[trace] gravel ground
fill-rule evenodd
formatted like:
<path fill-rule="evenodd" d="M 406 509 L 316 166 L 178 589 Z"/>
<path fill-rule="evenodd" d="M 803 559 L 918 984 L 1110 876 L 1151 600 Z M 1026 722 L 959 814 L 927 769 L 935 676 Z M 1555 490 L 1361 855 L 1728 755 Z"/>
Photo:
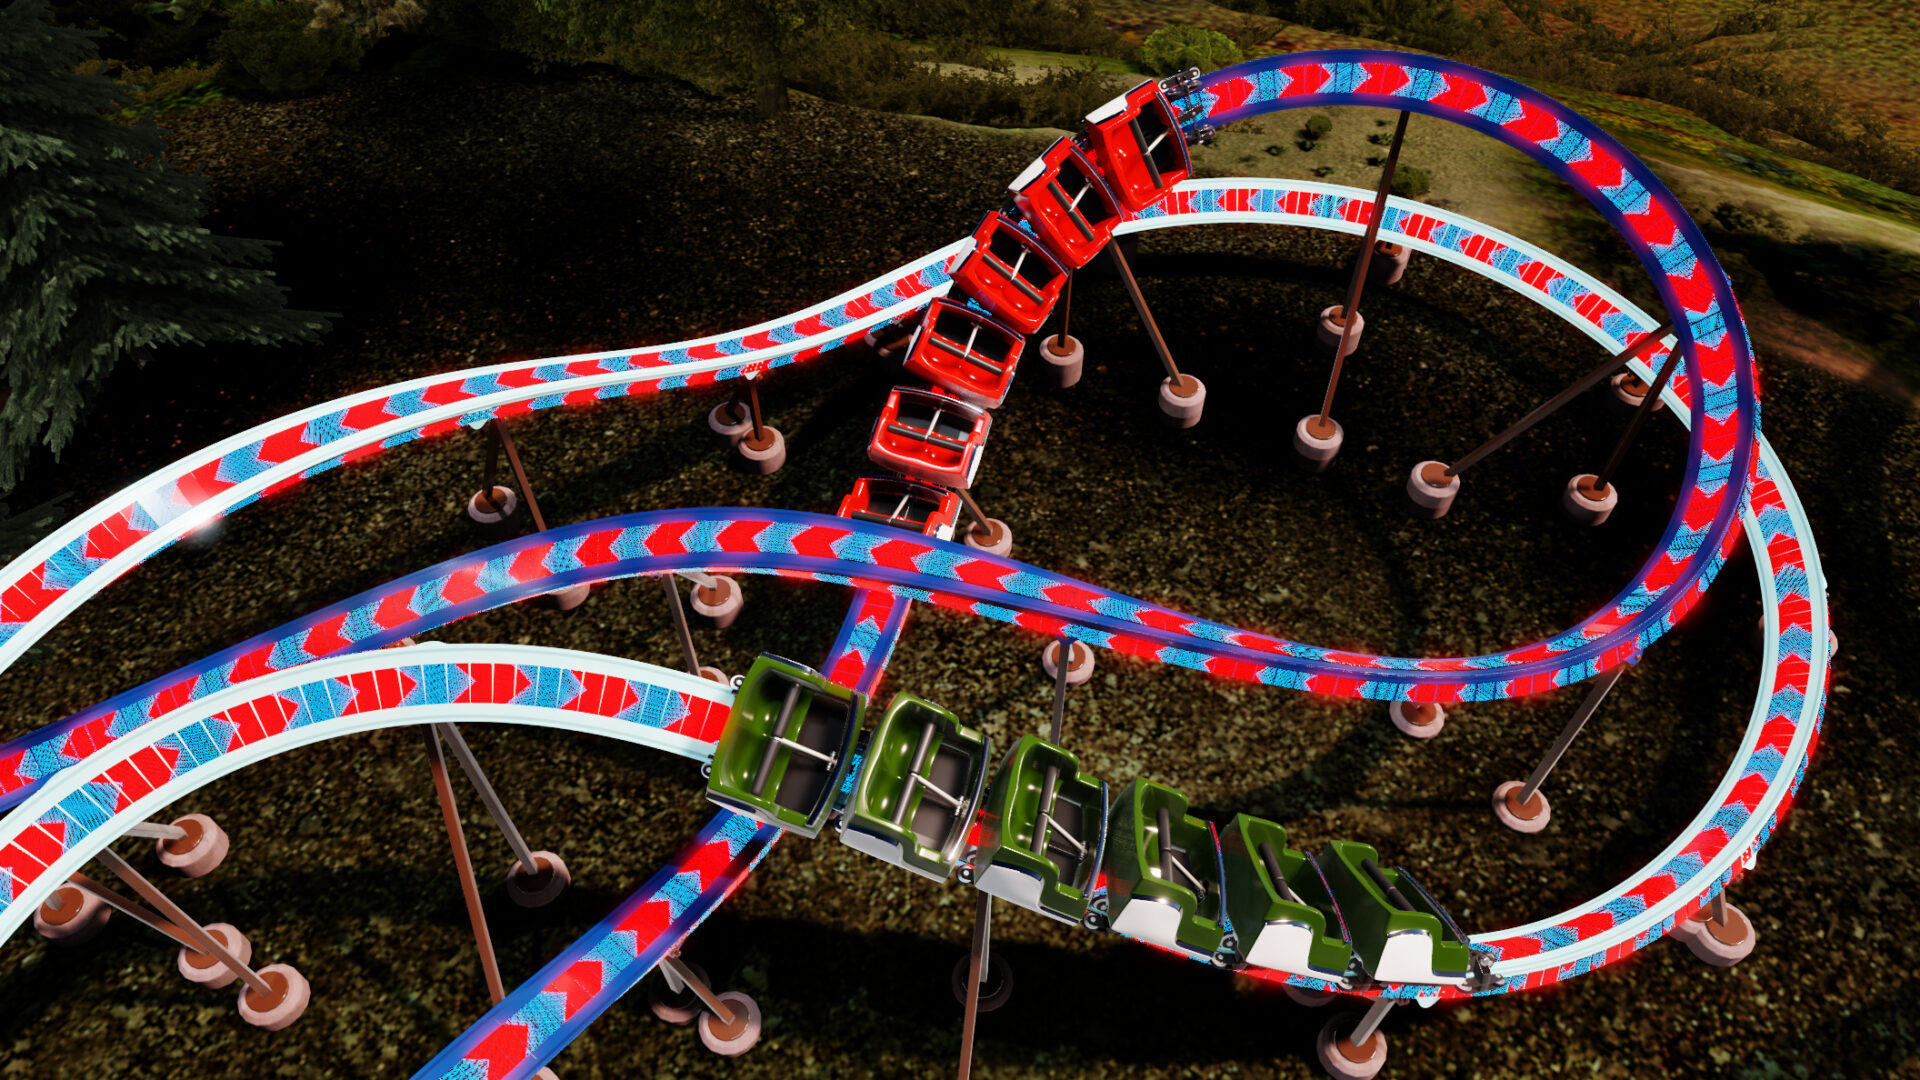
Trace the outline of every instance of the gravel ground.
<path fill-rule="evenodd" d="M 81 507 L 187 451 L 258 421 L 358 389 L 483 362 L 674 340 L 739 327 L 810 304 L 964 234 L 1042 138 L 867 114 L 803 99 L 782 119 L 601 71 L 525 76 L 454 69 L 427 81 L 368 74 L 300 102 L 230 105 L 170 118 L 175 158 L 214 177 L 220 228 L 283 240 L 276 265 L 300 305 L 345 313 L 320 347 L 171 357 L 119 380 L 83 440 L 22 499 L 64 491 Z M 1685 439 L 1670 421 L 1651 425 L 1620 478 L 1623 507 L 1603 529 L 1575 530 L 1554 508 L 1565 476 L 1597 466 L 1623 421 L 1586 399 L 1474 472 L 1449 519 L 1420 524 L 1399 511 L 1399 485 L 1414 460 L 1457 456 L 1593 362 L 1592 344 L 1499 288 L 1425 260 L 1367 302 L 1368 336 L 1340 391 L 1348 451 L 1325 477 L 1300 476 L 1285 461 L 1290 423 L 1318 400 L 1326 365 L 1308 346 L 1312 314 L 1337 296 L 1350 241 L 1288 230 L 1225 226 L 1146 239 L 1139 269 L 1177 356 L 1210 387 L 1206 421 L 1182 434 L 1154 422 L 1156 363 L 1116 282 L 1086 276 L 1075 293 L 1074 326 L 1092 358 L 1082 386 L 1057 394 L 1026 376 L 997 417 L 978 495 L 1015 529 L 1015 556 L 1195 613 L 1316 643 L 1408 654 L 1482 652 L 1553 633 L 1605 602 L 1656 544 L 1681 477 Z M 1920 1076 L 1914 1021 L 1915 750 L 1899 736 L 1919 696 L 1920 519 L 1900 477 L 1920 468 L 1920 425 L 1910 410 L 1808 369 L 1766 360 L 1767 429 L 1800 485 L 1827 561 L 1840 651 L 1826 734 L 1792 816 L 1736 893 L 1762 940 L 1738 969 L 1711 970 L 1672 944 L 1547 992 L 1391 1017 L 1394 1075 Z M 1752 562 L 1738 555 L 1706 602 L 1622 683 L 1548 784 L 1555 824 L 1534 839 L 1507 834 L 1487 811 L 1492 786 L 1524 775 L 1580 697 L 1578 690 L 1464 709 L 1425 745 L 1395 735 L 1381 705 L 1270 692 L 1102 653 L 1097 678 L 1070 698 L 1066 738 L 1099 776 L 1171 782 L 1216 820 L 1242 809 L 1282 820 L 1307 848 L 1350 837 L 1415 870 L 1471 931 L 1514 925 L 1575 904 L 1638 870 L 1704 802 L 1735 750 L 1759 679 Z M 56 953 L 20 934 L 0 967 L 0 1040 L 12 1075 L 230 1077 L 410 1074 L 487 1004 L 415 731 L 335 739 L 222 779 L 176 809 L 216 814 L 234 835 L 232 862 L 211 878 L 169 886 L 193 912 L 245 928 L 262 960 L 296 963 L 315 985 L 308 1017 L 278 1036 L 244 1028 L 227 996 L 188 987 L 157 940 L 123 921 L 85 950 Z M 554 1063 L 563 1077 L 914 1076 L 949 1073 L 960 1026 L 946 974 L 966 945 L 972 894 L 899 874 L 826 839 L 783 843 L 688 948 L 722 983 L 754 992 L 769 1019 L 761 1047 L 729 1062 L 652 1018 L 639 996 L 612 1009 Z M 477 483 L 483 444 L 465 433 L 381 455 L 256 506 L 114 585 L 8 673 L 11 736 L 324 604 L 477 545 L 458 508 Z M 1316 1014 L 1233 978 L 1002 907 L 996 937 L 1018 972 L 1014 1005 L 982 1021 L 979 1057 L 985 1076 L 1312 1076 Z M 732 469 L 699 429 L 711 396 L 671 395 L 519 420 L 513 428 L 551 522 L 672 506 L 762 505 L 829 510 L 863 467 L 862 443 L 892 373 L 853 350 L 776 374 L 764 395 L 792 450 L 787 470 L 765 479 Z M 643 880 L 711 815 L 692 767 L 584 736 L 475 728 L 470 737 L 534 844 L 563 852 L 578 884 L 553 910 L 521 913 L 491 881 L 487 905 L 509 985 L 523 979 Z M 939 610 L 917 609 L 887 682 L 943 702 L 1002 741 L 1043 726 L 1050 692 L 1032 635 Z M 447 626 L 441 640 L 540 643 L 675 663 L 678 654 L 655 585 L 623 581 L 568 614 L 518 606 Z M 699 637 L 704 657 L 738 672 L 762 649 L 823 656 L 845 607 L 842 590 L 753 579 L 740 623 Z M 510 861 L 471 797 L 468 834 L 483 868 Z"/>

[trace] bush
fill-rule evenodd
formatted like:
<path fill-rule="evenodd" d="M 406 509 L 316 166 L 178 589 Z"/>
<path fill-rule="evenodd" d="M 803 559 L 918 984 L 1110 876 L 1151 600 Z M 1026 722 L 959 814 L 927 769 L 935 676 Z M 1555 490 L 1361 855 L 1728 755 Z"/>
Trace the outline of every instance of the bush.
<path fill-rule="evenodd" d="M 1330 132 L 1333 125 L 1331 119 L 1323 114 L 1315 114 L 1306 121 L 1306 130 L 1309 136 L 1315 139 L 1323 138 Z"/>
<path fill-rule="evenodd" d="M 1392 194 L 1404 197 L 1416 197 L 1428 193 L 1430 189 L 1430 176 L 1425 170 L 1417 166 L 1401 164 L 1396 166 L 1391 188 Z"/>
<path fill-rule="evenodd" d="M 222 79 L 237 87 L 280 95 L 299 93 L 318 85 L 336 67 L 355 69 L 364 54 L 367 42 L 347 23 L 335 22 L 315 28 L 315 9 L 299 0 L 280 0 L 276 2 L 247 4 L 239 8 L 212 48 L 215 57 L 222 62 Z"/>
<path fill-rule="evenodd" d="M 803 37 L 788 75 L 794 86 L 830 100 L 880 111 L 928 115 L 965 123 L 1004 127 L 1076 127 L 1088 112 L 1113 97 L 1113 82 L 1089 63 L 1054 69 L 1035 79 L 1022 82 L 1003 70 L 946 71 L 935 68 L 936 55 L 889 38 L 845 32 L 816 31 Z"/>
<path fill-rule="evenodd" d="M 1123 51 L 1121 36 L 1109 28 L 1087 0 L 995 0 L 991 4 L 972 0 L 914 0 L 910 3 L 872 5 L 853 17 L 858 27 L 916 40 L 937 40 L 961 34 L 984 45 L 1099 56 L 1119 56 Z"/>
<path fill-rule="evenodd" d="M 1242 53 L 1229 38 L 1219 32 L 1199 27 L 1165 27 L 1152 33 L 1141 46 L 1141 61 L 1151 70 L 1163 75 L 1172 74 L 1194 66 L 1207 72 L 1242 60 Z"/>

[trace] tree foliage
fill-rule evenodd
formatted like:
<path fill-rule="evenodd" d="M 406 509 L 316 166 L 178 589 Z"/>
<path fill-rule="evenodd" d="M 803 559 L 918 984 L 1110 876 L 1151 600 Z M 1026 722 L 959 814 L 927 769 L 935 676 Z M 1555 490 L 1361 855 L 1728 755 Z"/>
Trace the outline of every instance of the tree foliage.
<path fill-rule="evenodd" d="M 1243 56 L 1232 40 L 1217 31 L 1195 26 L 1172 26 L 1157 30 L 1147 37 L 1141 48 L 1142 62 L 1151 70 L 1160 74 L 1171 74 L 1193 67 L 1208 71 L 1239 62 Z"/>
<path fill-rule="evenodd" d="M 15 486 L 29 452 L 43 442 L 57 454 L 80 426 L 87 403 L 122 359 L 157 347 L 232 342 L 263 344 L 314 340 L 327 324 L 320 315 L 286 310 L 284 294 L 264 268 L 269 248 L 261 241 L 215 236 L 198 223 L 207 202 L 204 179 L 182 175 L 164 161 L 164 142 L 152 123 L 116 124 L 106 116 L 127 107 L 128 92 L 103 76 L 74 70 L 97 57 L 92 34 L 50 24 L 47 0 L 16 0 L 0 11 L 0 493 Z"/>
<path fill-rule="evenodd" d="M 750 89 L 760 95 L 763 111 L 776 111 L 785 105 L 785 71 L 797 37 L 811 29 L 844 24 L 864 6 L 857 0 L 534 0 L 538 8 L 563 22 L 568 46 L 588 55 L 603 55 L 635 70 L 663 72 L 682 78 L 710 92 Z"/>

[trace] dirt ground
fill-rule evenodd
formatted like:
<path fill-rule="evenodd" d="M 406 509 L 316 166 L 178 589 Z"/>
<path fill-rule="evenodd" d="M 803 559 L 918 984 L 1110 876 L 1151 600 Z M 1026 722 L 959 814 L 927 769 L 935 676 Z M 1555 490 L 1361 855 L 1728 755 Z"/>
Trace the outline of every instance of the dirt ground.
<path fill-rule="evenodd" d="M 966 233 L 1041 143 L 801 101 L 783 118 L 602 72 L 526 77 L 455 69 L 428 82 L 366 75 L 306 101 L 225 106 L 172 118 L 174 156 L 214 176 L 219 228 L 282 240 L 275 262 L 298 304 L 342 313 L 326 343 L 306 350 L 173 355 L 119 380 L 82 440 L 20 500 L 68 491 L 79 507 L 225 433 L 349 391 L 477 363 L 673 340 L 744 326 L 815 302 Z M 1072 318 L 1092 357 L 1083 385 L 1061 394 L 1024 375 L 997 418 L 977 494 L 1015 529 L 1015 556 L 1199 614 L 1323 644 L 1408 654 L 1490 651 L 1567 627 L 1611 597 L 1657 542 L 1679 483 L 1685 444 L 1676 424 L 1650 424 L 1620 478 L 1622 509 L 1603 529 L 1575 530 L 1554 507 L 1564 478 L 1603 459 L 1624 421 L 1586 399 L 1474 471 L 1452 516 L 1422 524 L 1399 511 L 1399 487 L 1414 460 L 1457 456 L 1594 362 L 1591 343 L 1503 290 L 1428 261 L 1367 301 L 1369 332 L 1340 390 L 1348 450 L 1324 477 L 1288 468 L 1286 430 L 1319 398 L 1326 366 L 1308 343 L 1313 314 L 1338 294 L 1351 241 L 1295 231 L 1226 225 L 1147 239 L 1139 269 L 1177 356 L 1210 387 L 1206 421 L 1182 434 L 1154 422 L 1155 361 L 1116 282 L 1083 276 Z M 1920 698 L 1920 521 L 1907 480 L 1920 465 L 1920 424 L 1910 406 L 1793 362 L 1763 355 L 1767 429 L 1802 491 L 1826 560 L 1840 649 L 1826 731 L 1793 813 L 1733 896 L 1759 927 L 1759 949 L 1736 970 L 1711 970 L 1671 943 L 1553 990 L 1390 1017 L 1391 1076 L 1920 1076 L 1914 997 L 1916 753 L 1905 734 Z M 1494 784 L 1524 775 L 1578 700 L 1578 690 L 1464 709 L 1428 744 L 1398 737 L 1380 705 L 1273 692 L 1101 654 L 1099 674 L 1069 699 L 1067 740 L 1098 776 L 1171 782 L 1215 819 L 1244 809 L 1283 821 L 1303 847 L 1358 838 L 1416 872 L 1472 932 L 1559 912 L 1635 872 L 1696 812 L 1731 759 L 1759 680 L 1752 562 L 1741 554 L 1683 626 L 1649 651 L 1548 782 L 1555 824 L 1539 838 L 1506 833 L 1486 806 Z M 271 1036 L 240 1024 L 230 995 L 189 988 L 161 942 L 123 920 L 85 950 L 54 952 L 26 933 L 0 951 L 0 1074 L 113 1077 L 409 1076 L 487 1004 L 415 731 L 401 729 L 329 741 L 222 779 L 176 808 L 216 814 L 235 838 L 227 868 L 168 889 L 196 914 L 242 926 L 262 960 L 294 963 L 312 979 L 316 1004 L 293 1029 Z M 828 839 L 786 841 L 688 947 L 721 984 L 753 992 L 768 1018 L 765 1042 L 738 1061 L 718 1060 L 631 995 L 554 1061 L 561 1077 L 901 1077 L 950 1075 L 960 1025 L 947 974 L 965 948 L 972 893 L 903 875 Z M 465 434 L 396 449 L 255 506 L 111 587 L 7 673 L 9 737 L 332 601 L 478 545 L 458 508 L 477 483 L 483 445 Z M 1013 1002 L 980 1027 L 981 1076 L 1317 1076 L 1311 1042 L 1324 1016 L 1212 971 L 1001 907 L 997 938 L 1017 972 Z M 735 471 L 700 430 L 708 396 L 668 395 L 516 420 L 515 434 L 552 522 L 670 506 L 761 505 L 829 510 L 860 471 L 870 420 L 896 372 L 853 351 L 777 373 L 765 396 L 792 456 L 771 479 Z M 525 914 L 489 883 L 488 908 L 509 985 L 527 977 L 646 878 L 712 814 L 693 767 L 585 736 L 473 727 L 470 737 L 534 844 L 563 852 L 578 884 L 554 909 Z M 1036 661 L 1041 642 L 1002 625 L 916 609 L 886 683 L 942 702 L 1002 740 L 1043 725 L 1050 688 Z M 540 643 L 675 663 L 678 654 L 655 584 L 625 581 L 568 614 L 519 606 L 446 627 L 441 640 Z M 739 624 L 698 638 L 708 659 L 738 672 L 761 650 L 823 656 L 845 607 L 841 590 L 752 580 Z M 503 869 L 510 858 L 470 796 L 467 833 L 482 867 Z"/>

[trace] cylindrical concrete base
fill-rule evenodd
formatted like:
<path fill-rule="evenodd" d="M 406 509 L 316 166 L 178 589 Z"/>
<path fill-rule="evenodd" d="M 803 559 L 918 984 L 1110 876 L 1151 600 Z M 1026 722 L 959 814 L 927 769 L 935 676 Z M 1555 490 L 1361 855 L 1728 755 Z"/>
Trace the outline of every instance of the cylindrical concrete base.
<path fill-rule="evenodd" d="M 976 523 L 969 526 L 962 537 L 962 542 L 967 546 L 987 553 L 1004 557 L 1010 554 L 1013 540 L 1010 527 L 998 519 L 989 518 L 983 523 Z M 981 531 L 980 525 L 984 525 L 985 533 Z"/>
<path fill-rule="evenodd" d="M 1410 249 L 1403 245 L 1392 243 L 1385 240 L 1376 240 L 1367 275 L 1369 284 L 1388 286 L 1395 284 L 1401 279 L 1410 260 Z"/>
<path fill-rule="evenodd" d="M 649 985 L 649 1003 L 652 1011 L 658 1019 L 675 1026 L 682 1026 L 693 1023 L 703 1011 L 704 1005 L 689 986 L 676 991 L 666 977 L 664 967 L 658 979 Z M 682 960 L 703 983 L 710 986 L 710 980 L 702 965 Z"/>
<path fill-rule="evenodd" d="M 1293 438 L 1293 446 L 1298 462 L 1312 472 L 1323 472 L 1338 455 L 1344 440 L 1344 433 L 1337 421 L 1328 419 L 1327 424 L 1331 430 L 1320 428 L 1318 414 L 1304 417 L 1296 423 Z"/>
<path fill-rule="evenodd" d="M 1335 1016 L 1323 1027 L 1316 1040 L 1316 1056 L 1328 1074 L 1341 1080 L 1369 1080 L 1380 1072 L 1386 1062 L 1387 1048 L 1385 1035 L 1376 1029 L 1364 1044 L 1356 1045 L 1349 1041 L 1348 1037 L 1360 1020 L 1355 1016 Z"/>
<path fill-rule="evenodd" d="M 1629 413 L 1638 408 L 1651 388 L 1630 371 L 1622 371 L 1613 375 L 1610 380 L 1611 392 L 1608 398 L 1618 412 Z M 1656 399 L 1652 410 L 1657 412 L 1664 408 L 1664 402 Z"/>
<path fill-rule="evenodd" d="M 1396 700 L 1390 703 L 1389 710 L 1390 720 L 1399 731 L 1410 737 L 1418 739 L 1429 739 L 1440 733 L 1446 722 L 1446 712 L 1439 704 L 1431 702 L 1417 703 Z"/>
<path fill-rule="evenodd" d="M 1563 493 L 1562 510 L 1573 523 L 1589 526 L 1596 526 L 1605 522 L 1619 501 L 1617 485 L 1609 484 L 1605 491 L 1597 491 L 1591 486 L 1598 478 L 1593 474 L 1579 474 L 1569 480 Z"/>
<path fill-rule="evenodd" d="M 735 991 L 727 991 L 717 996 L 735 1017 L 731 1025 L 722 1023 L 712 1012 L 703 1012 L 698 1019 L 698 1030 L 701 1041 L 708 1049 L 721 1056 L 736 1057 L 746 1053 L 759 1041 L 762 1029 L 762 1016 L 757 1003 L 748 995 Z"/>
<path fill-rule="evenodd" d="M 281 1030 L 295 1022 L 306 1010 L 311 998 L 311 988 L 304 976 L 289 965 L 277 964 L 258 969 L 257 973 L 277 992 L 275 997 L 264 998 L 242 982 L 239 997 L 239 1011 L 243 1019 L 251 1025 L 271 1031 Z"/>
<path fill-rule="evenodd" d="M 1341 306 L 1335 305 L 1323 310 L 1320 315 L 1317 331 L 1317 338 L 1322 348 L 1330 353 L 1338 351 L 1344 331 L 1344 319 Z M 1355 313 L 1353 330 L 1347 338 L 1346 355 L 1350 355 L 1358 348 L 1365 329 L 1366 321 L 1363 314 Z"/>
<path fill-rule="evenodd" d="M 725 449 L 733 449 L 751 430 L 751 420 L 743 406 L 736 412 L 734 401 L 718 403 L 707 415 L 707 424 L 718 445 Z"/>
<path fill-rule="evenodd" d="M 177 839 L 158 839 L 154 842 L 161 863 L 191 878 L 202 877 L 217 868 L 229 852 L 231 838 L 209 815 L 190 814 L 171 822 L 174 826 L 183 829 L 187 835 Z"/>
<path fill-rule="evenodd" d="M 542 605 L 558 611 L 569 611 L 581 606 L 591 595 L 591 584 L 582 583 L 542 595 L 538 598 Z"/>
<path fill-rule="evenodd" d="M 1339 996 L 1333 991 L 1310 988 L 1286 983 L 1283 988 L 1287 997 L 1296 1004 L 1308 1008 L 1320 1008 L 1329 1004 Z"/>
<path fill-rule="evenodd" d="M 1083 685 L 1092 677 L 1096 664 L 1094 650 L 1084 642 L 1074 641 L 1072 645 L 1066 682 L 1071 686 Z M 1048 643 L 1043 649 L 1041 662 L 1043 670 L 1050 681 L 1058 677 L 1057 667 L 1061 643 L 1056 640 Z"/>
<path fill-rule="evenodd" d="M 1062 345 L 1058 334 L 1044 334 L 1038 351 L 1045 362 L 1048 381 L 1051 386 L 1063 389 L 1075 386 L 1082 376 L 1085 356 L 1085 350 L 1080 340 L 1068 335 Z"/>
<path fill-rule="evenodd" d="M 709 665 L 702 665 L 699 671 L 700 677 L 719 684 L 725 685 L 729 683 L 729 677 L 719 668 Z"/>
<path fill-rule="evenodd" d="M 564 862 L 557 854 L 547 851 L 536 851 L 531 853 L 539 868 L 531 873 L 518 859 L 513 863 L 507 874 L 507 892 L 517 905 L 526 908 L 541 908 L 555 899 L 570 885 L 570 874 Z"/>
<path fill-rule="evenodd" d="M 1675 924 L 1672 934 L 1687 945 L 1700 960 L 1716 967 L 1731 967 L 1751 954 L 1756 941 L 1756 934 L 1749 918 L 1732 903 L 1723 903 L 1727 920 L 1723 923 L 1713 923 L 1711 904 L 1692 917 Z"/>
<path fill-rule="evenodd" d="M 1013 969 L 1002 953 L 989 951 L 986 970 L 982 974 L 978 1005 L 978 1011 L 982 1013 L 997 1011 L 1010 1000 L 1014 984 Z M 962 955 L 955 963 L 950 978 L 950 987 L 956 1002 L 965 1007 L 971 974 L 971 955 Z"/>
<path fill-rule="evenodd" d="M 1536 834 L 1543 830 L 1549 822 L 1551 815 L 1550 805 L 1543 791 L 1536 791 L 1530 801 L 1524 804 L 1518 802 L 1518 796 L 1525 785 L 1519 781 L 1510 781 L 1497 786 L 1493 796 L 1493 807 L 1496 817 L 1509 828 L 1524 834 Z"/>
<path fill-rule="evenodd" d="M 1415 514 L 1431 519 L 1443 517 L 1450 509 L 1461 488 L 1461 477 L 1446 475 L 1446 463 L 1435 461 L 1423 461 L 1416 465 L 1410 473 L 1406 489 Z"/>
<path fill-rule="evenodd" d="M 518 493 L 503 485 L 495 485 L 490 500 L 484 491 L 475 492 L 466 505 L 466 512 L 470 519 L 483 526 L 503 526 L 513 517 L 519 506 Z"/>
<path fill-rule="evenodd" d="M 35 929 L 42 937 L 59 946 L 72 946 L 85 943 L 98 935 L 112 916 L 113 909 L 90 892 L 73 885 L 63 885 L 57 892 L 61 905 L 60 911 L 54 911 L 48 902 L 44 902 L 35 911 L 32 921 Z"/>
<path fill-rule="evenodd" d="M 784 466 L 786 459 L 786 448 L 783 436 L 776 428 L 763 424 L 760 430 L 761 436 L 757 441 L 750 431 L 737 445 L 737 449 L 748 471 L 763 474 L 774 473 Z"/>
<path fill-rule="evenodd" d="M 220 989 L 232 984 L 239 978 L 239 974 L 210 954 L 205 954 L 184 945 L 177 954 L 177 969 L 188 981 L 214 989 Z M 252 961 L 252 948 L 250 940 L 233 925 L 225 923 L 206 924 L 204 929 L 243 965 L 250 965 Z"/>
<path fill-rule="evenodd" d="M 1183 374 L 1176 380 L 1170 376 L 1161 381 L 1158 394 L 1158 405 L 1164 421 L 1170 425 L 1179 428 L 1191 428 L 1199 422 L 1203 411 L 1206 395 L 1204 384 L 1193 375 Z"/>
<path fill-rule="evenodd" d="M 743 592 L 738 579 L 725 575 L 713 575 L 714 587 L 697 586 L 691 594 L 691 605 L 695 613 L 715 629 L 724 629 L 734 622 L 743 606 Z"/>

